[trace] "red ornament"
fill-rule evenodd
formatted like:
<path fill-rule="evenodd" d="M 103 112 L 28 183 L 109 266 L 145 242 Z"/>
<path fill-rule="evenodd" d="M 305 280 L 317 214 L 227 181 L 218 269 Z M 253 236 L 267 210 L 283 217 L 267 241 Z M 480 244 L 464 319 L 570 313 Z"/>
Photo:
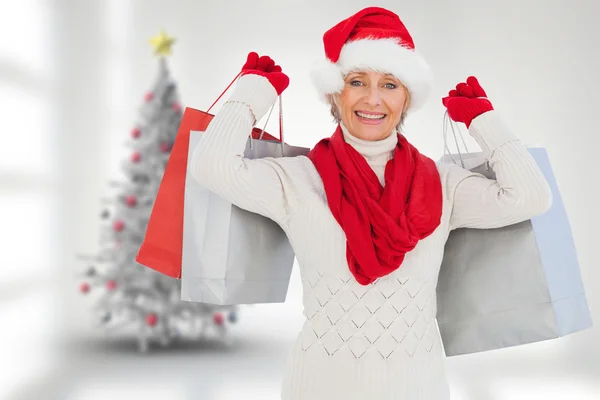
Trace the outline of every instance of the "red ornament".
<path fill-rule="evenodd" d="M 113 280 L 108 280 L 106 284 L 106 288 L 111 291 L 115 289 L 116 287 L 116 282 Z"/>
<path fill-rule="evenodd" d="M 161 152 L 166 153 L 168 153 L 171 149 L 171 148 L 170 144 L 165 142 L 161 142 L 159 146 Z"/>
<path fill-rule="evenodd" d="M 154 313 L 150 313 L 152 314 L 148 314 L 146 318 L 146 322 L 148 326 L 154 326 L 156 325 L 158 321 L 158 316 Z"/>
<path fill-rule="evenodd" d="M 126 199 L 126 203 L 129 207 L 133 207 L 136 206 L 137 202 L 137 198 L 135 196 L 131 195 L 128 195 Z"/>
<path fill-rule="evenodd" d="M 90 286 L 89 284 L 84 282 L 84 283 L 81 284 L 79 289 L 81 293 L 86 294 L 90 291 Z"/>
<path fill-rule="evenodd" d="M 125 226 L 124 222 L 120 220 L 116 220 L 115 222 L 114 220 L 113 227 L 114 231 L 119 232 L 123 231 L 123 230 Z"/>
<path fill-rule="evenodd" d="M 213 320 L 216 325 L 222 325 L 224 321 L 224 318 L 222 314 L 218 312 L 214 314 L 213 319 Z"/>
<path fill-rule="evenodd" d="M 132 129 L 131 134 L 132 137 L 137 139 L 138 138 L 139 138 L 141 134 L 141 130 L 140 129 L 136 127 L 137 128 Z"/>
<path fill-rule="evenodd" d="M 146 93 L 146 94 L 144 98 L 146 102 L 148 102 L 152 100 L 154 96 L 155 95 L 151 92 L 150 92 Z"/>
<path fill-rule="evenodd" d="M 181 105 L 177 102 L 172 105 L 172 109 L 177 112 L 181 110 Z"/>
<path fill-rule="evenodd" d="M 134 152 L 131 157 L 131 161 L 135 163 L 139 162 L 141 159 L 141 154 L 138 152 Z"/>

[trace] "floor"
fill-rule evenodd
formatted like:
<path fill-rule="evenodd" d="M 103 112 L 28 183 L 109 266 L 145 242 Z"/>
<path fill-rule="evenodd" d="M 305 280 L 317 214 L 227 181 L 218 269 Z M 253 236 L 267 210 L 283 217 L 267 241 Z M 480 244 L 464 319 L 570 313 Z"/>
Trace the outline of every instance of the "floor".
<path fill-rule="evenodd" d="M 123 399 L 166 400 L 259 400 L 279 399 L 279 387 L 286 356 L 297 328 L 293 319 L 278 324 L 286 310 L 278 306 L 248 308 L 240 313 L 240 321 L 231 330 L 227 343 L 211 340 L 200 342 L 177 343 L 167 349 L 155 344 L 147 354 L 138 353 L 136 340 L 107 338 L 100 335 L 80 335 L 67 338 L 60 335 L 56 323 L 62 319 L 55 295 L 40 287 L 33 295 L 16 298 L 0 304 L 0 400 L 119 400 Z M 468 358 L 450 358 L 448 364 L 454 400 L 528 400 L 532 399 L 555 400 L 590 400 L 599 398 L 600 360 L 592 355 L 588 358 L 564 356 L 554 341 L 519 350 L 521 355 L 530 352 L 526 362 L 514 364 L 516 352 L 503 352 L 507 356 L 479 355 Z"/>

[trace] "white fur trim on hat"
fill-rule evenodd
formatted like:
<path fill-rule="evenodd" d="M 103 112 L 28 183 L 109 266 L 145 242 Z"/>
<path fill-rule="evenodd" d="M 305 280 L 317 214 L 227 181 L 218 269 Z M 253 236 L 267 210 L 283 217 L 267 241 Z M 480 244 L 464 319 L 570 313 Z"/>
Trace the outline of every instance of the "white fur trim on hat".
<path fill-rule="evenodd" d="M 319 93 L 319 99 L 328 104 L 328 95 L 331 94 L 340 92 L 344 87 L 344 76 L 338 65 L 337 65 L 326 59 L 316 61 L 310 74 L 311 79 L 313 84 L 317 89 Z"/>
<path fill-rule="evenodd" d="M 430 68 L 421 56 L 416 51 L 402 46 L 394 39 L 362 39 L 344 44 L 337 63 L 333 63 L 327 59 L 323 60 L 320 65 L 311 71 L 311 78 L 322 99 L 326 99 L 327 95 L 341 91 L 344 86 L 344 77 L 348 72 L 360 70 L 373 70 L 383 73 L 390 73 L 402 82 L 408 89 L 411 95 L 411 101 L 409 109 L 418 109 L 424 104 L 433 88 L 433 78 Z"/>

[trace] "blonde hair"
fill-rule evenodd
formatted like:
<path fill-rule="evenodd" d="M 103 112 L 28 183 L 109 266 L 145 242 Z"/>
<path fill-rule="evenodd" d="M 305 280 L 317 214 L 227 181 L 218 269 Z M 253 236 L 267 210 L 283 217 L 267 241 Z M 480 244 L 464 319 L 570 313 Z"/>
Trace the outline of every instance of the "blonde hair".
<path fill-rule="evenodd" d="M 341 120 L 339 98 L 340 93 L 335 93 L 328 96 L 330 107 L 330 113 L 333 118 L 335 123 L 338 124 L 342 121 Z M 404 86 L 403 87 L 406 93 L 406 98 L 404 108 L 398 124 L 396 127 L 396 130 L 400 131 L 402 127 L 407 115 L 406 110 L 410 104 L 411 99 L 409 90 Z"/>

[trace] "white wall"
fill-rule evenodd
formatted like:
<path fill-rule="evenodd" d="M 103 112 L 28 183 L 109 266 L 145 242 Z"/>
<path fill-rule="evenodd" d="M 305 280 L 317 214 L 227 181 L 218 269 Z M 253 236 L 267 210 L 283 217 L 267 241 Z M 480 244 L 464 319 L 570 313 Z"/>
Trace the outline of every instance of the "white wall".
<path fill-rule="evenodd" d="M 37 11 L 34 19 L 30 13 L 16 13 L 5 33 L 13 45 L 0 47 L 0 78 L 27 90 L 27 82 L 43 80 L 48 96 L 36 95 L 51 112 L 46 128 L 48 157 L 53 161 L 46 171 L 61 185 L 46 198 L 57 200 L 57 211 L 45 227 L 53 234 L 38 238 L 59 281 L 56 325 L 72 333 L 85 328 L 87 311 L 81 306 L 71 275 L 79 266 L 72 258 L 76 252 L 95 249 L 100 197 L 107 193 L 106 180 L 119 175 L 119 161 L 127 155 L 123 142 L 135 120 L 142 98 L 154 79 L 158 67 L 148 40 L 162 28 L 177 38 L 170 64 L 185 106 L 206 109 L 238 72 L 249 50 L 272 56 L 291 77 L 291 85 L 284 95 L 285 131 L 289 142 L 309 147 L 334 130 L 327 107 L 319 102 L 307 76 L 312 62 L 323 56 L 321 36 L 326 29 L 363 7 L 376 4 L 397 11 L 412 34 L 417 47 L 433 68 L 438 87 L 424 110 L 408 119 L 406 132 L 410 140 L 425 153 L 436 159 L 442 152 L 442 95 L 469 75 L 477 75 L 493 103 L 524 142 L 546 146 L 572 223 L 589 301 L 596 320 L 600 319 L 595 227 L 600 225 L 595 157 L 600 144 L 597 133 L 600 81 L 596 73 L 600 68 L 600 31 L 596 25 L 600 4 L 595 1 L 518 0 L 396 1 L 319 0 L 291 1 L 274 0 L 228 1 L 105 0 L 96 2 L 23 0 L 20 5 Z M 536 397 L 550 399 L 564 384 L 573 399 L 590 385 L 591 377 L 600 377 L 598 331 L 594 329 L 562 339 L 495 353 L 447 360 L 452 380 L 473 399 L 531 399 L 530 387 L 537 387 Z M 245 328 L 265 335 L 282 336 L 291 342 L 301 323 L 301 286 L 296 268 L 286 304 L 252 307 L 244 311 L 249 321 Z M 39 134 L 16 122 L 1 133 L 6 144 L 28 135 L 35 146 Z M 19 46 L 44 59 L 13 62 Z M 34 35 L 48 35 L 40 48 L 27 41 Z M 16 178 L 6 172 L 2 189 L 13 188 Z M 24 253 L 34 245 L 23 240 L 18 244 Z M 567 374 L 575 381 L 566 383 L 553 379 Z M 11 232 L 3 227 L 3 238 L 11 238 Z M 270 132 L 278 129 L 274 119 L 269 125 Z M 521 379 L 530 386 L 519 386 Z"/>

